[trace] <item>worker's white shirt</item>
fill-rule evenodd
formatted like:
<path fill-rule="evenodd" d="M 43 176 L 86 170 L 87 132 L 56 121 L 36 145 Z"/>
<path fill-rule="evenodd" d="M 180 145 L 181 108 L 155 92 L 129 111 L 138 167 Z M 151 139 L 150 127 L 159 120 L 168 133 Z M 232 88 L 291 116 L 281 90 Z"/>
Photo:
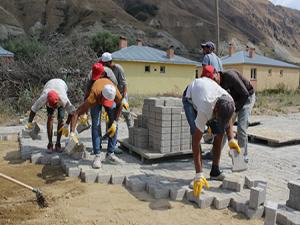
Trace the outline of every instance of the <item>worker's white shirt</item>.
<path fill-rule="evenodd" d="M 218 99 L 220 97 L 223 95 L 227 95 L 231 97 L 226 90 L 221 87 L 214 81 L 209 78 L 204 77 L 204 78 L 195 79 L 188 87 L 185 97 L 189 98 L 194 107 L 197 112 L 197 117 L 195 123 L 198 129 L 202 132 L 204 132 L 206 124 L 208 120 L 212 119 L 213 114 L 213 110 Z"/>
<path fill-rule="evenodd" d="M 50 79 L 45 85 L 43 91 L 41 95 L 33 105 L 31 109 L 34 112 L 36 112 L 41 108 L 47 104 L 47 100 L 48 92 L 52 90 L 56 91 L 58 95 L 60 100 L 58 105 L 59 107 L 61 106 L 66 109 L 66 110 L 68 113 L 69 114 L 75 111 L 75 108 L 71 103 L 67 95 L 67 92 L 68 88 L 65 82 L 61 79 Z"/>

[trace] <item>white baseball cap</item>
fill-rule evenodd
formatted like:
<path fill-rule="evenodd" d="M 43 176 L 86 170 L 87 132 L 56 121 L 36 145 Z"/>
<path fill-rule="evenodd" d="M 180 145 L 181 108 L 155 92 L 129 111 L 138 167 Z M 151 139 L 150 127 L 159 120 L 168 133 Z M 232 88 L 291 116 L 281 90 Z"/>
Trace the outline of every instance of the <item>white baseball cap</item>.
<path fill-rule="evenodd" d="M 116 89 L 113 85 L 109 84 L 106 84 L 103 89 L 102 92 L 103 97 L 105 98 L 102 103 L 105 107 L 107 107 L 111 108 L 113 105 L 116 94 Z"/>
<path fill-rule="evenodd" d="M 102 54 L 101 58 L 102 62 L 108 62 L 112 61 L 112 54 L 108 52 L 106 52 Z"/>

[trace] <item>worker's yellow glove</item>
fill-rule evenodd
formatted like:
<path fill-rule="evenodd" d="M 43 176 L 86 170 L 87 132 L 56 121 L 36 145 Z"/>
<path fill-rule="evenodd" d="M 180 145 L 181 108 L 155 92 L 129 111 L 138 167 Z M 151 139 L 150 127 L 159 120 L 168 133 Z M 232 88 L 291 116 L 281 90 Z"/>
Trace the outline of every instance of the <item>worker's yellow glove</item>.
<path fill-rule="evenodd" d="M 230 149 L 232 149 L 236 150 L 239 155 L 241 151 L 239 146 L 237 142 L 236 143 L 235 139 L 232 138 L 228 143 Z"/>
<path fill-rule="evenodd" d="M 88 115 L 87 114 L 83 114 L 80 118 L 79 123 L 80 121 L 80 124 L 84 126 L 88 126 Z"/>
<path fill-rule="evenodd" d="M 103 112 L 102 113 L 102 120 L 104 120 L 108 123 L 109 122 L 109 118 L 107 112 L 105 111 Z"/>
<path fill-rule="evenodd" d="M 71 132 L 70 135 L 70 139 L 73 139 L 75 143 L 79 143 L 79 139 L 77 135 L 73 132 Z"/>
<path fill-rule="evenodd" d="M 129 104 L 127 100 L 125 99 L 127 98 L 123 98 L 122 101 L 122 107 L 126 110 L 130 109 L 129 108 Z"/>
<path fill-rule="evenodd" d="M 112 125 L 110 127 L 107 132 L 110 138 L 113 138 L 116 133 L 117 127 L 117 123 L 115 120 Z"/>
<path fill-rule="evenodd" d="M 197 173 L 194 179 L 193 192 L 195 197 L 198 198 L 199 198 L 200 195 L 202 190 L 203 186 L 205 186 L 207 190 L 209 187 L 209 185 L 206 179 L 203 175 L 202 173 Z"/>
<path fill-rule="evenodd" d="M 32 122 L 28 122 L 26 126 L 27 129 L 32 129 L 33 127 L 33 123 Z"/>
<path fill-rule="evenodd" d="M 59 133 L 62 133 L 60 134 L 66 137 L 70 136 L 69 135 L 69 126 L 70 125 L 66 124 L 64 126 L 59 129 Z"/>

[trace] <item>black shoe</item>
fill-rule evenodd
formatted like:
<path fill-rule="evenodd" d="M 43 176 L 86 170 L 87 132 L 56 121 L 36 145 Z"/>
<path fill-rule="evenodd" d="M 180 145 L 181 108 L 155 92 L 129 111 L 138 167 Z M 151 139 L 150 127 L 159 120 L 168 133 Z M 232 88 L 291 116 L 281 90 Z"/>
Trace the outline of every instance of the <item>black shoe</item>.
<path fill-rule="evenodd" d="M 115 154 L 123 154 L 123 152 L 120 148 L 116 148 L 114 151 Z"/>
<path fill-rule="evenodd" d="M 212 168 L 210 174 L 210 179 L 212 180 L 216 180 L 223 181 L 225 178 L 225 174 L 224 176 L 223 171 L 219 170 L 219 167 L 214 165 L 212 165 Z"/>
<path fill-rule="evenodd" d="M 212 161 L 213 159 L 213 155 L 211 151 L 208 152 L 204 154 L 202 154 L 202 158 L 203 160 L 207 160 Z"/>

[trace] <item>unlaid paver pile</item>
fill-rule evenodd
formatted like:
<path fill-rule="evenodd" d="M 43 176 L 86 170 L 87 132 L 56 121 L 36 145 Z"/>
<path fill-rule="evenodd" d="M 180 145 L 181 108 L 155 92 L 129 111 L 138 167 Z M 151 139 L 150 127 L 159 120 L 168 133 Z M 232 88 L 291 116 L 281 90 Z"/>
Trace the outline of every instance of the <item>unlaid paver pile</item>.
<path fill-rule="evenodd" d="M 164 153 L 177 152 L 191 150 L 191 138 L 189 130 L 189 126 L 184 113 L 183 110 L 181 99 L 168 97 L 160 97 L 156 98 L 146 98 L 143 105 L 142 114 L 135 120 L 134 127 L 129 130 L 129 144 L 139 148 L 151 150 L 157 152 Z"/>

